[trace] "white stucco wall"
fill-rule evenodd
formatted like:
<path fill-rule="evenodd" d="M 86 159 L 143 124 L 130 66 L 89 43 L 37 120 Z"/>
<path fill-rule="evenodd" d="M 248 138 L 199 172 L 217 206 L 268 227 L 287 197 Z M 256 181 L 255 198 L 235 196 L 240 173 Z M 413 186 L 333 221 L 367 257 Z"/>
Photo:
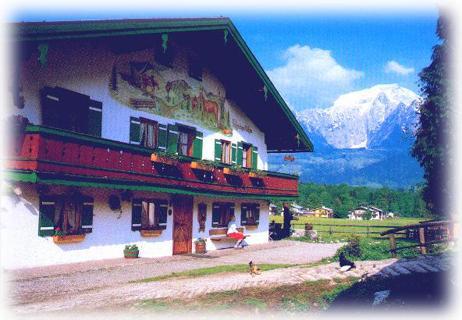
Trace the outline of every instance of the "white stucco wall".
<path fill-rule="evenodd" d="M 172 255 L 173 243 L 172 239 L 173 227 L 173 214 L 167 216 L 167 227 L 159 237 L 142 237 L 138 231 L 131 231 L 131 202 L 122 202 L 122 214 L 110 210 L 108 204 L 108 197 L 112 194 L 119 194 L 119 190 L 83 188 L 81 192 L 94 198 L 94 206 L 93 229 L 92 233 L 87 234 L 84 241 L 71 244 L 54 244 L 52 237 L 38 237 L 39 199 L 33 184 L 17 184 L 23 192 L 17 203 L 12 196 L 2 195 L 0 212 L 1 240 L 1 264 L 3 268 L 12 269 L 106 259 L 123 257 L 123 250 L 126 244 L 137 244 L 140 250 L 140 257 L 159 257 Z M 192 235 L 192 242 L 200 237 L 208 238 L 212 222 L 212 203 L 216 201 L 230 201 L 235 202 L 235 213 L 238 226 L 240 222 L 240 203 L 254 201 L 237 201 L 226 199 L 199 197 L 194 199 Z M 268 242 L 268 203 L 264 201 L 257 201 L 261 204 L 260 221 L 258 229 L 245 232 L 252 235 L 246 240 L 249 245 Z M 207 211 L 206 230 L 202 233 L 198 233 L 199 225 L 197 218 L 197 205 L 200 201 L 207 204 Z M 207 240 L 207 250 L 213 250 L 233 246 L 233 241 L 223 241 L 218 242 Z M 133 198 L 139 197 L 165 199 L 170 199 L 170 195 L 166 194 L 142 192 L 134 192 Z M 59 194 L 65 190 L 60 187 L 52 187 L 49 194 Z"/>
<path fill-rule="evenodd" d="M 42 120 L 39 91 L 46 86 L 52 87 L 57 86 L 90 96 L 94 100 L 102 102 L 103 110 L 102 137 L 113 140 L 129 143 L 129 121 L 131 116 L 152 119 L 164 124 L 174 123 L 178 122 L 195 127 L 204 134 L 204 144 L 203 155 L 204 159 L 214 160 L 214 139 L 225 139 L 234 142 L 245 141 L 258 147 L 259 156 L 258 163 L 258 169 L 267 169 L 267 150 L 264 135 L 235 103 L 227 99 L 224 104 L 230 107 L 230 117 L 241 125 L 247 125 L 252 129 L 251 133 L 233 126 L 233 133 L 232 137 L 228 137 L 217 131 L 208 130 L 194 123 L 178 119 L 171 119 L 127 107 L 112 97 L 109 90 L 109 85 L 112 67 L 115 61 L 153 61 L 153 50 L 149 49 L 122 55 L 117 55 L 111 52 L 104 41 L 78 40 L 74 41 L 57 41 L 49 42 L 49 46 L 46 66 L 41 66 L 38 62 L 38 50 L 34 51 L 29 59 L 22 64 L 20 70 L 20 81 L 24 90 L 25 106 L 22 110 L 14 107 L 12 102 L 8 114 L 18 114 L 28 117 L 32 123 L 41 124 Z M 188 76 L 188 49 L 179 47 L 174 41 L 169 41 L 169 46 L 173 46 L 175 50 L 174 68 L 169 71 L 168 80 L 184 79 L 189 83 L 203 86 L 206 91 L 219 95 L 226 96 L 226 90 L 218 79 L 205 66 L 202 82 Z"/>

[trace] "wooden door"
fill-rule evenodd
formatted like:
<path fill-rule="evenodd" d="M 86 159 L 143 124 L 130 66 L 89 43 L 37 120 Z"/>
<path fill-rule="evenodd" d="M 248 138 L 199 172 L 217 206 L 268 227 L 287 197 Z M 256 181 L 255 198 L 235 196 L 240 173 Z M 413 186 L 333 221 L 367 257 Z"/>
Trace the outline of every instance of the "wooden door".
<path fill-rule="evenodd" d="M 173 254 L 183 254 L 192 252 L 192 227 L 193 205 L 193 197 L 187 196 L 180 196 L 172 198 L 173 206 L 173 220 L 174 225 L 173 234 Z"/>

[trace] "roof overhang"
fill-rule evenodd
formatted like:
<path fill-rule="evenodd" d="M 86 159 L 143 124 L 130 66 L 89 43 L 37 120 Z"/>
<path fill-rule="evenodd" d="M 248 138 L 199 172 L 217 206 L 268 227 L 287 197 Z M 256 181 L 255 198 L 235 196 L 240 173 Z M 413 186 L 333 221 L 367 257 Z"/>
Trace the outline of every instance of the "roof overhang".
<path fill-rule="evenodd" d="M 195 32 L 202 38 L 206 36 L 208 40 L 200 40 L 199 44 L 207 44 L 207 60 L 230 90 L 230 97 L 238 102 L 243 110 L 265 135 L 268 152 L 275 153 L 308 152 L 313 151 L 313 145 L 294 115 L 285 102 L 229 18 L 206 18 L 202 19 L 159 19 L 125 20 L 74 21 L 17 23 L 13 25 L 14 40 L 23 43 L 45 42 L 59 40 L 84 39 L 132 36 L 145 36 L 169 33 L 177 34 Z M 219 40 L 224 45 L 213 47 Z M 214 54 L 210 54 L 210 48 L 215 48 Z M 233 60 L 232 64 L 227 60 Z"/>

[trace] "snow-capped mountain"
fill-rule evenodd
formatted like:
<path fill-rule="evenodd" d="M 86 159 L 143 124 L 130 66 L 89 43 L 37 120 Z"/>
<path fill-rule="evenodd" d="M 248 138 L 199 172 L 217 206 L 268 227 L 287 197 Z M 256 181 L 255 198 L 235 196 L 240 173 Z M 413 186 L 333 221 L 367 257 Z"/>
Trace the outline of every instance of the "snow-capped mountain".
<path fill-rule="evenodd" d="M 284 161 L 283 155 L 270 155 L 270 170 L 292 173 L 298 173 L 302 182 L 311 182 L 331 184 L 347 183 L 351 185 L 382 186 L 401 188 L 411 187 L 422 181 L 423 172 L 417 161 L 411 156 L 410 151 L 414 139 L 415 127 L 418 117 L 417 111 L 422 99 L 415 93 L 396 84 L 376 85 L 371 88 L 346 94 L 339 97 L 329 109 L 308 109 L 297 114 L 297 118 L 305 129 L 314 146 L 314 152 L 297 154 L 293 162 Z"/>
<path fill-rule="evenodd" d="M 396 145 L 396 141 L 389 140 L 401 139 L 404 143 L 407 137 L 412 137 L 417 119 L 417 111 L 421 100 L 419 96 L 413 92 L 396 84 L 381 84 L 364 90 L 348 93 L 339 97 L 329 109 L 307 109 L 297 114 L 297 118 L 307 130 L 310 137 L 314 137 L 315 143 L 326 144 L 334 148 L 339 149 L 376 148 Z"/>

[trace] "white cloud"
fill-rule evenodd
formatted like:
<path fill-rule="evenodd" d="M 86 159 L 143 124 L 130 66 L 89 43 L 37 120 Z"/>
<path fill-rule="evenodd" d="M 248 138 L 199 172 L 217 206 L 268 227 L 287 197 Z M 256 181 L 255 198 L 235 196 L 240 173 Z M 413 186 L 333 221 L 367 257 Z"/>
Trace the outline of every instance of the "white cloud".
<path fill-rule="evenodd" d="M 297 44 L 287 49 L 284 53 L 283 57 L 285 61 L 285 65 L 272 69 L 267 72 L 272 81 L 291 107 L 297 110 L 316 107 L 325 107 L 330 106 L 335 99 L 340 95 L 352 89 L 354 81 L 364 76 L 363 72 L 345 68 L 338 63 L 332 56 L 330 51 Z"/>
<path fill-rule="evenodd" d="M 399 75 L 403 75 L 404 76 L 414 72 L 416 70 L 415 69 L 410 67 L 406 67 L 400 64 L 396 61 L 395 60 L 391 60 L 387 62 L 384 69 L 386 73 L 395 73 Z"/>

